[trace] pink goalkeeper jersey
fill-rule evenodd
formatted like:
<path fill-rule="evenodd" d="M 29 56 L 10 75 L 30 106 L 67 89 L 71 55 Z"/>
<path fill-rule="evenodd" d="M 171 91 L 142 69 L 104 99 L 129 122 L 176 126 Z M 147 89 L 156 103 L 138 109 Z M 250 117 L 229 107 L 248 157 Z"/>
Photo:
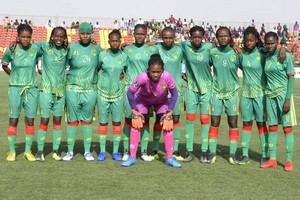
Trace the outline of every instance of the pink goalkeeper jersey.
<path fill-rule="evenodd" d="M 161 76 L 158 82 L 156 83 L 152 81 L 151 80 L 147 72 L 144 72 L 137 76 L 129 88 L 132 93 L 135 93 L 135 99 L 136 99 L 140 102 L 144 102 L 149 105 L 159 105 L 164 103 L 168 101 L 168 90 L 176 88 L 175 79 L 166 71 L 164 71 Z"/>

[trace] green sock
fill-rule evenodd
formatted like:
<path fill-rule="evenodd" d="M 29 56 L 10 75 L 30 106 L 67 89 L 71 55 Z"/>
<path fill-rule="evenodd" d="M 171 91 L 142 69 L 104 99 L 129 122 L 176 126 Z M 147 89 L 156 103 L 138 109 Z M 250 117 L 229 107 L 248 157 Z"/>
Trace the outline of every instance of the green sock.
<path fill-rule="evenodd" d="M 210 124 L 202 124 L 201 129 L 201 134 L 202 142 L 201 149 L 202 153 L 204 153 L 208 151 L 208 134 L 210 126 Z"/>
<path fill-rule="evenodd" d="M 193 151 L 193 147 L 194 135 L 194 121 L 191 121 L 187 120 L 186 123 L 186 147 L 187 151 Z"/>
<path fill-rule="evenodd" d="M 150 136 L 149 132 L 150 128 L 148 127 L 144 128 L 142 128 L 141 131 L 141 137 L 142 135 L 141 140 L 141 150 L 142 154 L 143 152 L 147 152 L 148 145 L 149 139 L 149 134 Z"/>
<path fill-rule="evenodd" d="M 45 137 L 47 133 L 44 131 L 40 129 L 38 129 L 37 134 L 38 152 L 39 151 L 43 151 L 45 142 Z"/>
<path fill-rule="evenodd" d="M 181 133 L 180 127 L 175 127 L 173 128 L 174 134 L 174 141 L 173 148 L 173 152 L 176 151 L 178 151 L 179 141 Z"/>
<path fill-rule="evenodd" d="M 268 137 L 268 143 L 270 155 L 270 159 L 275 160 L 276 160 L 276 151 L 277 141 L 277 137 L 278 133 L 276 132 L 269 132 Z"/>
<path fill-rule="evenodd" d="M 84 143 L 84 147 L 85 153 L 90 152 L 91 152 L 91 148 L 92 134 L 92 124 L 88 125 L 83 125 L 82 127 L 82 131 Z"/>
<path fill-rule="evenodd" d="M 241 140 L 242 152 L 243 156 L 248 156 L 250 142 L 251 136 L 251 132 L 242 131 L 241 134 Z"/>
<path fill-rule="evenodd" d="M 293 157 L 294 147 L 294 133 L 292 132 L 288 134 L 285 134 L 286 149 L 287 157 L 287 161 L 292 161 Z"/>
<path fill-rule="evenodd" d="M 211 154 L 216 154 L 217 144 L 217 138 L 212 138 L 214 139 L 209 139 L 209 149 Z"/>
<path fill-rule="evenodd" d="M 100 148 L 100 152 L 106 152 L 106 142 L 107 134 L 99 134 L 99 138 Z"/>
<path fill-rule="evenodd" d="M 153 138 L 153 150 L 154 150 L 158 151 L 159 149 L 159 145 L 161 133 L 161 131 L 154 131 Z"/>
<path fill-rule="evenodd" d="M 57 151 L 59 148 L 61 142 L 62 130 L 63 129 L 53 129 L 53 151 Z"/>
<path fill-rule="evenodd" d="M 25 150 L 25 153 L 29 153 L 31 150 L 32 142 L 33 144 L 34 135 L 26 134 Z"/>
<path fill-rule="evenodd" d="M 8 137 L 9 151 L 13 153 L 15 153 L 15 147 L 16 139 L 16 135 L 9 135 Z"/>
<path fill-rule="evenodd" d="M 69 126 L 68 124 L 67 128 L 66 133 L 67 131 L 67 139 L 68 151 L 73 152 L 74 150 L 75 141 L 77 136 L 78 126 Z"/>
<path fill-rule="evenodd" d="M 262 151 L 262 157 L 265 158 L 267 157 L 268 147 L 268 133 L 264 133 L 266 134 L 260 134 L 259 136 L 261 149 Z"/>
<path fill-rule="evenodd" d="M 123 140 L 124 152 L 128 152 L 129 150 L 129 143 L 130 133 L 130 129 L 129 127 L 125 127 L 124 125 L 123 130 Z"/>
<path fill-rule="evenodd" d="M 119 143 L 120 145 L 121 135 L 119 134 L 113 134 L 113 153 L 118 153 L 119 151 Z"/>

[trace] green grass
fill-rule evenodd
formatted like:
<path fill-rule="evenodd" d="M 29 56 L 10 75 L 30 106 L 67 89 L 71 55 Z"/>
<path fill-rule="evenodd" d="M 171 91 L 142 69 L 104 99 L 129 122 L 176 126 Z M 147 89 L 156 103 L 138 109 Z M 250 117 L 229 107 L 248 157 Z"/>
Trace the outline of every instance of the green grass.
<path fill-rule="evenodd" d="M 75 146 L 76 155 L 73 161 L 67 162 L 59 162 L 51 160 L 51 123 L 49 127 L 49 134 L 47 138 L 45 147 L 46 161 L 33 163 L 26 161 L 22 158 L 25 138 L 23 116 L 21 116 L 18 128 L 17 143 L 16 147 L 18 156 L 16 162 L 9 162 L 5 160 L 8 149 L 6 132 L 8 120 L 7 107 L 7 87 L 8 83 L 7 76 L 0 71 L 0 114 L 1 118 L 0 125 L 1 130 L 0 141 L 0 199 L 7 199 L 298 199 L 300 195 L 300 189 L 299 130 L 298 126 L 294 128 L 295 138 L 294 171 L 290 173 L 285 172 L 283 168 L 285 161 L 285 144 L 281 126 L 277 150 L 278 155 L 279 167 L 275 169 L 260 169 L 258 163 L 261 156 L 257 130 L 254 125 L 250 151 L 251 163 L 243 166 L 228 164 L 227 159 L 229 149 L 228 128 L 225 116 L 222 117 L 216 164 L 211 165 L 199 163 L 200 145 L 200 124 L 198 118 L 195 130 L 194 152 L 197 158 L 192 163 L 183 163 L 182 169 L 176 169 L 165 166 L 163 158 L 159 161 L 145 162 L 139 159 L 137 165 L 129 168 L 122 168 L 120 162 L 112 161 L 109 155 L 105 162 L 87 162 L 82 158 L 83 144 L 80 131 Z M 181 136 L 180 151 L 185 152 L 185 112 L 181 116 Z M 97 134 L 97 124 L 96 121 L 93 125 L 94 131 L 92 148 L 95 158 L 99 150 L 99 146 Z M 300 113 L 300 80 L 296 80 L 295 91 L 295 102 L 296 112 Z M 65 155 L 66 149 L 66 138 L 64 133 L 61 150 Z M 108 141 L 108 152 L 112 151 L 112 143 Z M 33 153 L 37 150 L 36 143 L 33 143 Z M 40 122 L 37 116 L 36 128 Z M 165 149 L 161 141 L 161 150 Z M 237 155 L 241 155 L 240 147 Z M 152 142 L 148 145 L 151 149 Z M 113 138 L 110 133 L 109 139 Z M 241 122 L 238 127 L 241 128 Z"/>

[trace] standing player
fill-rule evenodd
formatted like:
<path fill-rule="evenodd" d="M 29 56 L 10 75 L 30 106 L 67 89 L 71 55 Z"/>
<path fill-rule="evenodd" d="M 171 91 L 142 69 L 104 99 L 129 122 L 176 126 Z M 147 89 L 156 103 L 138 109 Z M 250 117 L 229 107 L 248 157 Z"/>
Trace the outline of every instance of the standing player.
<path fill-rule="evenodd" d="M 184 52 L 186 64 L 186 72 L 183 76 L 186 81 L 187 79 L 187 87 L 185 97 L 186 113 L 186 142 L 187 156 L 184 161 L 190 161 L 194 159 L 193 150 L 194 128 L 198 106 L 200 106 L 200 112 L 201 134 L 202 141 L 201 150 L 202 151 L 200 159 L 202 163 L 207 163 L 208 140 L 209 122 L 210 102 L 211 90 L 212 78 L 210 65 L 209 60 L 210 49 L 212 48 L 212 43 L 202 42 L 204 37 L 205 32 L 203 28 L 199 26 L 195 26 L 190 29 L 190 41 L 187 41 L 180 44 Z"/>
<path fill-rule="evenodd" d="M 34 128 L 34 119 L 36 115 L 38 98 L 38 92 L 35 66 L 36 66 L 39 55 L 39 46 L 35 44 L 31 44 L 32 32 L 32 28 L 26 24 L 20 24 L 17 29 L 17 44 L 13 52 L 8 48 L 5 52 L 2 59 L 2 68 L 9 76 L 9 90 L 8 94 L 9 104 L 9 123 L 7 131 L 8 135 L 9 152 L 6 161 L 15 161 L 16 157 L 16 153 L 15 148 L 17 129 L 21 108 L 24 107 L 25 123 L 25 131 L 26 137 L 24 158 L 29 161 L 37 161 L 31 152 L 31 148 L 35 131 Z M 7 67 L 11 62 L 11 68 Z"/>
<path fill-rule="evenodd" d="M 122 132 L 121 121 L 121 117 L 124 100 L 124 86 L 122 82 L 123 77 L 126 70 L 127 62 L 127 55 L 120 50 L 121 39 L 121 35 L 118 30 L 114 30 L 108 35 L 109 39 L 110 48 L 106 51 L 102 51 L 99 56 L 100 68 L 101 71 L 100 76 L 98 83 L 98 101 L 97 99 L 99 118 L 99 126 L 98 131 L 99 135 L 100 147 L 101 150 L 97 160 L 102 161 L 106 159 L 106 142 L 108 122 L 109 113 L 111 113 L 112 117 L 113 149 L 112 158 L 117 161 L 121 161 L 122 157 L 118 151 Z"/>
<path fill-rule="evenodd" d="M 148 70 L 139 75 L 130 86 L 127 93 L 133 115 L 131 132 L 130 135 L 130 157 L 126 161 L 122 163 L 122 166 L 127 167 L 136 164 L 136 154 L 141 133 L 140 128 L 142 128 L 145 121 L 145 118 L 151 106 L 154 107 L 156 114 L 156 122 L 161 121 L 164 131 L 164 138 L 166 154 L 166 164 L 172 167 L 181 167 L 181 164 L 172 157 L 173 137 L 173 125 L 172 114 L 178 95 L 174 78 L 167 72 L 163 69 L 164 63 L 158 54 L 153 54 L 148 63 Z M 168 100 L 168 92 L 171 92 L 171 98 Z"/>
<path fill-rule="evenodd" d="M 145 40 L 147 35 L 147 27 L 143 24 L 137 24 L 134 29 L 134 33 L 135 43 L 131 45 L 125 47 L 124 51 L 128 56 L 128 66 L 125 78 L 125 91 L 127 91 L 128 87 L 137 76 L 143 72 L 147 70 L 148 60 L 152 54 L 157 53 L 157 49 L 155 47 L 149 46 L 145 44 Z M 132 115 L 131 108 L 128 101 L 127 94 L 124 99 L 125 111 L 125 120 L 123 130 L 124 153 L 123 158 L 124 161 L 128 159 L 129 155 L 128 153 L 129 149 L 129 139 L 131 124 L 131 117 Z M 149 121 L 145 121 L 145 123 L 141 131 L 142 138 L 141 139 L 141 151 L 142 153 L 141 158 L 145 161 L 153 161 L 147 154 L 147 150 L 149 137 Z"/>
<path fill-rule="evenodd" d="M 62 27 L 57 27 L 52 30 L 49 42 L 43 42 L 39 44 L 41 50 L 42 58 L 42 75 L 40 85 L 39 103 L 39 107 L 41 118 L 39 129 L 37 133 L 38 152 L 35 156 L 37 160 L 44 161 L 44 157 L 43 152 L 45 140 L 46 135 L 51 111 L 53 115 L 53 149 L 52 158 L 57 161 L 61 160 L 60 154 L 58 152 L 61 140 L 62 132 L 61 120 L 65 103 L 65 83 L 64 79 L 65 75 L 66 64 L 67 58 L 66 60 L 67 53 L 68 43 L 66 30 Z"/>
<path fill-rule="evenodd" d="M 279 49 L 277 49 L 278 41 L 279 39 L 277 34 L 273 32 L 268 32 L 265 36 L 265 45 L 268 51 L 266 58 L 264 70 L 266 75 L 267 82 L 266 89 L 266 100 L 268 119 L 269 128 L 268 141 L 269 146 L 270 158 L 271 159 L 259 167 L 264 168 L 277 167 L 276 153 L 278 124 L 282 124 L 285 137 L 286 146 L 287 160 L 284 170 L 287 171 L 293 171 L 293 165 L 292 161 L 293 157 L 294 141 L 293 125 L 296 125 L 296 117 L 294 107 L 293 96 L 292 96 L 294 88 L 294 77 L 295 71 L 290 54 L 286 52 L 286 61 L 282 63 L 278 62 L 278 57 Z"/>
<path fill-rule="evenodd" d="M 210 61 L 213 66 L 213 83 L 211 101 L 212 105 L 211 122 L 211 126 L 209 132 L 209 141 L 210 157 L 208 161 L 210 163 L 215 163 L 216 159 L 216 154 L 218 134 L 222 111 L 224 106 L 227 116 L 227 120 L 229 127 L 230 152 L 229 157 L 229 164 L 237 164 L 236 160 L 235 155 L 237 149 L 239 137 L 239 132 L 237 127 L 238 111 L 238 98 L 239 78 L 237 74 L 237 70 L 239 65 L 239 61 L 237 55 L 234 50 L 229 46 L 232 41 L 230 30 L 226 27 L 221 27 L 217 30 L 216 35 L 217 39 L 220 46 L 211 50 L 210 55 Z"/>
<path fill-rule="evenodd" d="M 266 125 L 265 91 L 266 83 L 266 79 L 263 70 L 263 65 L 264 55 L 261 49 L 264 46 L 257 31 L 254 27 L 247 27 L 244 32 L 244 47 L 242 50 L 242 54 L 240 57 L 240 67 L 243 72 L 243 86 L 241 92 L 241 96 L 240 105 L 242 116 L 243 126 L 241 134 L 242 153 L 243 155 L 242 159 L 238 164 L 246 164 L 250 161 L 248 156 L 253 121 L 255 118 L 259 134 L 260 144 L 262 152 L 261 164 L 266 163 L 267 153 L 267 137 L 268 131 Z"/>
<path fill-rule="evenodd" d="M 74 151 L 74 146 L 77 134 L 79 121 L 80 123 L 81 121 L 84 144 L 84 158 L 88 161 L 94 160 L 94 158 L 90 152 L 92 133 L 92 122 L 93 114 L 97 98 L 97 82 L 98 78 L 97 71 L 99 63 L 99 53 L 103 50 L 97 45 L 93 45 L 91 42 L 92 27 L 88 22 L 82 22 L 79 27 L 79 41 L 71 44 L 67 57 L 70 67 L 66 77 L 66 99 L 67 119 L 68 123 L 67 128 L 67 136 L 68 152 L 63 158 L 63 160 L 68 161 L 73 159 Z"/>
<path fill-rule="evenodd" d="M 182 161 L 183 159 L 178 150 L 180 135 L 180 125 L 179 121 L 180 115 L 180 109 L 182 102 L 182 73 L 183 57 L 183 53 L 182 49 L 178 46 L 174 45 L 175 34 L 175 30 L 170 27 L 165 27 L 161 32 L 163 42 L 156 45 L 156 47 L 164 63 L 164 69 L 170 73 L 174 77 L 176 82 L 176 86 L 178 93 L 178 97 L 175 106 L 173 110 L 173 116 L 174 128 L 173 126 L 174 133 L 174 137 L 173 156 L 178 160 Z M 159 122 L 154 124 L 153 145 L 153 151 L 151 157 L 153 159 L 159 159 L 158 153 L 159 147 L 160 137 L 162 129 L 161 130 L 161 126 Z"/>

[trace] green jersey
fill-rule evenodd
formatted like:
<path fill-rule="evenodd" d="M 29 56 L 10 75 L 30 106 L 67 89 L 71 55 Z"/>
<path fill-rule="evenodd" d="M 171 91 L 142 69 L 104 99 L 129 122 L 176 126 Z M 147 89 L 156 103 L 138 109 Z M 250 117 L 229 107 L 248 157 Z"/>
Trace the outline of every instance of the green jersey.
<path fill-rule="evenodd" d="M 229 46 L 228 46 L 222 51 L 221 52 L 220 48 L 215 48 L 211 49 L 210 56 L 210 61 L 213 66 L 213 91 L 212 89 L 213 95 L 214 95 L 219 99 L 228 99 L 232 97 L 238 91 L 239 85 L 239 78 L 237 72 L 237 71 L 239 64 L 239 60 L 237 55 L 233 49 Z"/>
<path fill-rule="evenodd" d="M 176 82 L 176 86 L 179 94 L 181 93 L 183 81 L 182 83 L 182 63 L 184 62 L 183 53 L 182 49 L 178 46 L 174 46 L 169 49 L 165 47 L 162 43 L 160 43 L 156 45 L 156 47 L 158 50 L 160 56 L 164 63 L 164 69 L 170 73 L 172 75 Z"/>
<path fill-rule="evenodd" d="M 274 53 L 273 55 L 267 54 L 266 56 L 265 67 L 264 67 L 267 80 L 266 93 L 267 97 L 272 98 L 282 94 L 287 91 L 288 81 L 288 76 L 290 75 L 294 75 L 295 71 L 290 54 L 287 51 L 286 55 L 286 59 L 283 64 L 278 61 L 279 48 Z"/>
<path fill-rule="evenodd" d="M 65 72 L 67 60 L 66 55 L 67 57 L 67 50 L 64 48 L 56 48 L 54 44 L 50 46 L 49 42 L 40 42 L 39 45 L 41 50 L 42 58 L 42 75 L 40 85 L 40 90 L 46 93 L 50 94 L 54 94 L 58 97 L 60 97 L 64 96 L 65 84 L 64 78 L 65 76 Z"/>
<path fill-rule="evenodd" d="M 128 62 L 128 66 L 125 79 L 125 83 L 126 85 L 130 85 L 131 83 L 138 75 L 147 70 L 148 66 L 148 62 L 152 54 L 158 53 L 157 49 L 155 47 L 144 44 L 142 46 L 138 46 L 135 44 L 131 44 L 133 45 L 126 46 L 124 51 L 128 56 L 129 58 Z"/>
<path fill-rule="evenodd" d="M 98 77 L 97 71 L 99 63 L 99 54 L 102 50 L 100 46 L 91 44 L 87 46 L 82 46 L 79 41 L 71 44 L 67 57 L 70 68 L 67 74 L 66 79 L 66 90 L 69 91 L 81 92 L 84 91 L 91 91 L 96 90 L 97 85 Z"/>
<path fill-rule="evenodd" d="M 186 66 L 186 74 L 188 82 L 187 83 L 187 89 L 192 90 L 190 91 L 198 92 L 202 94 L 205 94 L 211 90 L 212 80 L 211 67 L 209 62 L 209 58 L 211 47 L 212 49 L 212 43 L 203 42 L 200 48 L 195 48 L 190 41 L 187 41 L 185 42 L 180 43 L 180 47 L 183 49 L 185 58 Z"/>
<path fill-rule="evenodd" d="M 120 75 L 126 70 L 128 60 L 128 56 L 125 53 L 120 51 L 116 53 L 114 53 L 109 49 L 106 51 L 101 52 L 99 56 L 100 70 L 100 77 L 98 83 L 98 94 L 100 98 L 104 101 L 111 101 L 109 102 L 115 101 L 121 98 L 123 98 L 124 92 L 124 85 L 120 79 Z"/>
<path fill-rule="evenodd" d="M 243 53 L 240 57 L 241 68 L 243 72 L 243 85 L 242 89 L 241 94 L 243 97 L 252 98 L 260 97 L 264 95 L 265 88 L 266 86 L 266 80 L 265 75 L 263 70 L 264 66 L 264 62 L 263 55 L 258 48 L 254 48 L 251 52 L 248 52 L 243 49 Z"/>
<path fill-rule="evenodd" d="M 37 87 L 36 68 L 37 61 L 39 56 L 40 56 L 40 50 L 39 46 L 35 44 L 31 44 L 29 48 L 25 50 L 21 48 L 17 44 L 15 50 L 12 52 L 8 47 L 4 54 L 2 60 L 2 64 L 6 64 L 7 66 L 10 62 L 11 64 L 11 72 L 9 76 L 9 85 L 12 86 L 32 86 Z"/>

